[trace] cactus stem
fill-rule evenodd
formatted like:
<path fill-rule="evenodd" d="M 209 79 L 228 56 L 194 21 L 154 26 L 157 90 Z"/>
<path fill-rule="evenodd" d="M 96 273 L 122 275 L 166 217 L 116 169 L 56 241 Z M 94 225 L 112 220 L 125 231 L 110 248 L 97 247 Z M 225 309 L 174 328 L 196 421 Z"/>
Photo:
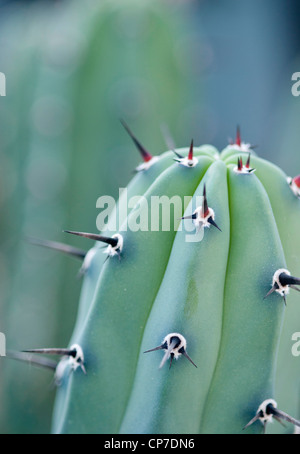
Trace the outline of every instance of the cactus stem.
<path fill-rule="evenodd" d="M 159 157 L 153 157 L 140 142 L 133 133 L 125 121 L 121 119 L 121 123 L 131 138 L 141 155 L 143 159 L 144 163 L 137 167 L 136 170 L 138 172 L 147 170 L 154 164 L 159 160 Z"/>
<path fill-rule="evenodd" d="M 87 238 L 96 241 L 102 242 L 108 245 L 108 247 L 105 252 L 106 253 L 108 254 L 108 257 L 112 257 L 116 255 L 118 255 L 120 260 L 121 253 L 123 249 L 123 239 L 122 235 L 118 234 L 116 234 L 112 237 L 111 238 L 96 234 L 92 234 L 83 232 L 79 232 L 67 230 L 63 232 L 70 234 Z"/>
<path fill-rule="evenodd" d="M 184 158 L 178 153 L 174 150 L 173 149 L 174 152 L 177 156 L 178 157 L 173 160 L 179 163 L 179 164 L 185 167 L 193 168 L 194 167 L 199 163 L 199 160 L 195 157 L 194 156 L 194 144 L 193 139 L 190 146 L 190 147 L 188 156 Z"/>
<path fill-rule="evenodd" d="M 300 289 L 295 286 L 300 285 L 300 279 L 295 277 L 291 276 L 291 274 L 288 270 L 284 269 L 280 269 L 275 272 L 275 273 L 273 277 L 272 287 L 271 289 L 264 298 L 265 299 L 274 292 L 276 292 L 280 294 L 284 299 L 285 305 L 286 303 L 286 295 L 289 294 L 290 287 L 291 288 L 295 290 L 300 291 Z"/>
<path fill-rule="evenodd" d="M 35 238 L 28 237 L 27 240 L 28 241 L 32 244 L 38 246 L 44 247 L 50 249 L 64 253 L 70 256 L 72 256 L 81 260 L 84 260 L 87 254 L 87 252 L 83 250 L 67 245 L 62 243 L 44 240 L 35 239 Z"/>
<path fill-rule="evenodd" d="M 147 353 L 160 350 L 166 350 L 163 358 L 160 364 L 159 368 L 162 368 L 168 359 L 170 358 L 170 364 L 169 368 L 171 368 L 174 357 L 176 360 L 182 355 L 185 357 L 197 368 L 196 364 L 193 362 L 187 353 L 186 350 L 187 343 L 185 338 L 181 334 L 177 333 L 171 333 L 166 336 L 163 341 L 161 345 L 153 349 L 145 351 L 144 353 Z"/>
<path fill-rule="evenodd" d="M 182 220 L 189 219 L 193 220 L 196 227 L 198 233 L 202 228 L 206 227 L 210 227 L 212 225 L 218 229 L 220 232 L 221 230 L 218 226 L 215 221 L 215 214 L 213 209 L 208 207 L 208 205 L 206 193 L 206 185 L 204 185 L 203 194 L 203 200 L 202 207 L 197 208 L 193 214 L 191 216 L 183 217 Z"/>
<path fill-rule="evenodd" d="M 290 178 L 287 178 L 288 185 L 289 184 L 292 191 L 295 195 L 296 197 L 300 198 L 300 175 L 297 176 L 293 178 L 289 177 Z"/>
<path fill-rule="evenodd" d="M 247 429 L 249 427 L 259 420 L 263 424 L 264 428 L 264 433 L 268 423 L 272 422 L 273 417 L 277 421 L 283 425 L 282 420 L 289 422 L 293 424 L 298 427 L 300 427 L 300 421 L 293 418 L 287 414 L 277 409 L 277 404 L 274 400 L 270 399 L 263 402 L 258 409 L 255 417 L 245 426 L 243 430 Z"/>

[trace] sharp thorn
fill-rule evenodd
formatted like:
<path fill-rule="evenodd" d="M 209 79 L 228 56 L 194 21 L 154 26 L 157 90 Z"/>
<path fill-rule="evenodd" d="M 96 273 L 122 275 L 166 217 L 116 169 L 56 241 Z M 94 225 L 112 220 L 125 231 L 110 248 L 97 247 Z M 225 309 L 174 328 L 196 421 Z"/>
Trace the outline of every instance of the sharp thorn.
<path fill-rule="evenodd" d="M 176 346 L 176 340 L 173 340 L 166 351 L 166 352 L 161 362 L 159 367 L 160 369 L 162 368 L 169 357 L 171 355 L 171 361 L 170 368 L 172 363 L 173 357 L 174 356 L 170 353 L 173 352 L 172 351 Z M 164 347 L 163 345 L 162 347 Z"/>
<path fill-rule="evenodd" d="M 279 279 L 281 285 L 285 286 L 290 285 L 288 286 L 295 285 L 300 285 L 300 279 L 287 274 L 283 272 L 283 273 L 280 274 Z"/>
<path fill-rule="evenodd" d="M 164 356 L 160 364 L 159 369 L 161 369 L 164 365 L 166 362 L 169 356 L 168 350 L 164 355 Z"/>
<path fill-rule="evenodd" d="M 83 363 L 81 363 L 80 366 L 85 376 L 86 374 L 87 376 L 87 372 L 85 367 Z"/>
<path fill-rule="evenodd" d="M 32 244 L 38 246 L 44 247 L 49 249 L 58 251 L 82 260 L 84 260 L 86 256 L 86 251 L 67 245 L 62 243 L 44 240 L 35 239 L 35 238 L 28 237 L 27 240 L 28 241 Z"/>
<path fill-rule="evenodd" d="M 121 123 L 131 138 L 134 143 L 136 147 L 140 153 L 144 161 L 145 162 L 149 162 L 153 157 L 144 147 L 138 140 L 133 133 L 125 121 L 121 119 Z"/>
<path fill-rule="evenodd" d="M 222 231 L 215 222 L 212 218 L 211 216 L 208 220 L 209 223 L 215 227 L 221 232 L 222 232 Z"/>
<path fill-rule="evenodd" d="M 242 141 L 241 140 L 241 136 L 240 127 L 238 124 L 237 128 L 236 139 L 236 145 L 241 146 Z"/>
<path fill-rule="evenodd" d="M 253 425 L 254 423 L 260 419 L 260 415 L 258 414 L 242 429 L 245 430 L 249 427 Z"/>
<path fill-rule="evenodd" d="M 144 353 L 154 352 L 155 351 L 162 350 L 163 348 L 162 344 L 161 346 L 156 347 L 156 348 L 145 351 Z"/>
<path fill-rule="evenodd" d="M 22 354 L 23 353 L 42 354 L 48 355 L 65 356 L 75 356 L 73 355 L 77 353 L 73 351 L 75 350 L 63 349 L 32 349 L 28 350 L 23 350 Z"/>
<path fill-rule="evenodd" d="M 83 232 L 79 232 L 66 230 L 66 231 L 63 232 L 66 233 L 82 237 L 90 239 L 96 241 L 103 242 L 107 244 L 113 246 L 111 247 L 116 247 L 118 244 L 118 239 L 114 238 L 110 238 L 106 237 L 96 234 L 92 234 Z"/>
<path fill-rule="evenodd" d="M 286 427 L 286 426 L 279 417 L 274 415 L 274 417 L 273 415 L 274 419 L 284 427 Z"/>
<path fill-rule="evenodd" d="M 194 141 L 192 140 L 190 147 L 188 158 L 189 161 L 193 161 L 194 155 Z"/>
<path fill-rule="evenodd" d="M 180 218 L 183 220 L 193 220 L 197 219 L 197 215 L 195 212 L 193 215 Z"/>
<path fill-rule="evenodd" d="M 250 172 L 250 162 L 251 156 L 250 152 L 247 160 L 246 166 L 247 170 L 248 168 Z M 252 169 L 251 169 L 252 171 L 254 170 Z"/>
<path fill-rule="evenodd" d="M 279 419 L 284 420 L 298 427 L 300 427 L 300 421 L 299 421 L 285 413 L 280 410 L 279 410 L 271 405 L 268 406 L 269 410 L 273 415 L 274 417 Z"/>
<path fill-rule="evenodd" d="M 270 295 L 276 291 L 276 287 L 273 286 L 269 292 L 268 292 L 264 298 L 265 299 L 270 296 Z"/>
<path fill-rule="evenodd" d="M 209 213 L 209 209 L 207 200 L 206 191 L 206 186 L 204 183 L 203 194 L 203 198 L 202 213 L 203 217 L 206 217 Z"/>
<path fill-rule="evenodd" d="M 238 158 L 238 162 L 237 166 L 238 170 L 239 171 L 241 172 L 243 168 L 243 164 L 242 159 L 241 157 Z"/>
<path fill-rule="evenodd" d="M 283 297 L 285 305 L 286 307 L 287 305 L 286 296 L 284 292 L 283 295 Z"/>
<path fill-rule="evenodd" d="M 184 157 L 178 153 L 175 149 L 172 149 L 172 150 L 177 157 L 178 157 L 178 161 L 176 162 L 180 162 L 183 158 L 184 160 Z"/>
<path fill-rule="evenodd" d="M 185 350 L 182 354 L 190 361 L 192 365 L 194 365 L 197 369 L 197 366 L 192 360 L 189 356 Z"/>
<path fill-rule="evenodd" d="M 268 421 L 264 421 L 263 428 L 263 434 L 265 435 L 266 434 L 267 422 Z"/>

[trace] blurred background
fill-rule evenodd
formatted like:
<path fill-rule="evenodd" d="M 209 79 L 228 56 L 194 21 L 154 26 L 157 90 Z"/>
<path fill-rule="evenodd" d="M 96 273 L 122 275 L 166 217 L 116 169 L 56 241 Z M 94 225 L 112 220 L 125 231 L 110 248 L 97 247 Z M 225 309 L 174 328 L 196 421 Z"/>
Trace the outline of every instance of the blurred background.
<path fill-rule="evenodd" d="M 257 153 L 279 165 L 290 175 L 300 174 L 299 129 L 299 99 L 291 96 L 292 74 L 300 70 L 300 4 L 295 0 L 108 0 L 60 0 L 10 1 L 0 1 L 0 71 L 6 74 L 8 95 L 0 99 L 0 331 L 6 334 L 8 349 L 15 349 L 67 346 L 74 326 L 81 284 L 76 277 L 79 266 L 77 262 L 53 252 L 34 247 L 25 240 L 27 236 L 70 242 L 61 231 L 68 229 L 96 232 L 96 199 L 102 195 L 118 195 L 119 188 L 127 185 L 140 158 L 119 122 L 120 117 L 125 119 L 148 150 L 158 155 L 167 149 L 160 127 L 166 124 L 177 146 L 187 146 L 193 138 L 197 144 L 210 143 L 222 149 L 235 134 L 237 123 L 241 126 L 243 140 L 259 146 Z M 8 361 L 0 361 L 0 433 L 46 433 L 50 432 L 52 403 L 55 395 L 48 372 Z M 72 244 L 82 246 L 82 242 L 72 238 Z"/>

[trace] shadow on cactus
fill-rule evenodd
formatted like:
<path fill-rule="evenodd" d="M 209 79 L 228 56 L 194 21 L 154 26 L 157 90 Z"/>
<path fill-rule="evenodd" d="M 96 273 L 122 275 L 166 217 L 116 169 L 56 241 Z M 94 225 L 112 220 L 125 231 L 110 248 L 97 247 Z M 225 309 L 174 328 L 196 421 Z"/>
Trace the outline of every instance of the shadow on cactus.
<path fill-rule="evenodd" d="M 102 234 L 85 233 L 71 230 L 67 233 L 81 236 L 85 247 L 90 239 L 97 243 L 88 253 L 55 244 L 54 247 L 83 259 L 84 280 L 78 317 L 69 349 L 29 351 L 30 353 L 59 354 L 63 356 L 56 369 L 56 380 L 59 384 L 53 422 L 53 433 L 128 433 L 168 434 L 225 433 L 263 433 L 272 420 L 287 422 L 286 433 L 298 432 L 300 408 L 292 408 L 281 398 L 280 373 L 277 363 L 281 340 L 291 334 L 285 321 L 287 312 L 299 319 L 300 302 L 295 297 L 300 281 L 296 276 L 299 271 L 300 240 L 295 234 L 300 229 L 299 178 L 288 178 L 278 167 L 258 157 L 250 145 L 242 142 L 238 131 L 237 140 L 220 153 L 210 145 L 173 150 L 154 158 L 142 145 L 127 126 L 123 123 L 141 154 L 144 162 L 114 209 Z M 300 390 L 299 374 L 291 373 L 286 387 Z M 280 361 L 290 369 L 297 366 L 290 350 Z M 153 222 L 153 200 L 160 207 Z M 127 213 L 124 218 L 124 204 L 133 199 L 135 203 L 126 208 Z M 275 397 L 283 411 L 292 411 L 293 417 L 278 409 Z M 293 401 L 297 403 L 299 395 L 293 395 Z"/>

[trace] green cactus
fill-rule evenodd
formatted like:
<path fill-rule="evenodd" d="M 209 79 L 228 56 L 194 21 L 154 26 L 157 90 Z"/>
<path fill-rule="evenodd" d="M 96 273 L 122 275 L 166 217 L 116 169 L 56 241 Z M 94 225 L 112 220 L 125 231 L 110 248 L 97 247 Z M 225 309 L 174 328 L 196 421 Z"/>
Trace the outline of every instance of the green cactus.
<path fill-rule="evenodd" d="M 192 147 L 163 154 L 158 160 L 150 157 L 138 141 L 133 137 L 149 168 L 138 173 L 128 188 L 129 197 L 142 196 L 138 205 L 129 212 L 127 223 L 150 212 L 152 197 L 177 197 L 182 203 L 180 209 L 171 208 L 170 228 L 166 231 L 163 227 L 164 217 L 159 218 L 159 231 L 120 229 L 118 235 L 111 229 L 113 214 L 107 231 L 101 235 L 74 233 L 98 241 L 86 270 L 79 315 L 68 353 L 82 362 L 74 363 L 64 357 L 61 364 L 73 366 L 74 374 L 62 369 L 53 420 L 53 433 L 154 433 L 158 434 L 195 433 L 243 433 L 260 433 L 271 419 L 284 419 L 298 427 L 300 422 L 277 409 L 277 398 L 281 409 L 299 418 L 298 398 L 299 376 L 290 351 L 285 353 L 287 367 L 292 371 L 285 386 L 292 395 L 287 399 L 276 384 L 289 372 L 280 369 L 282 358 L 281 345 L 285 345 L 293 327 L 291 320 L 299 319 L 299 302 L 295 298 L 300 280 L 291 276 L 300 274 L 298 230 L 300 226 L 299 199 L 292 190 L 285 174 L 273 164 L 257 157 L 248 145 L 242 143 L 238 135 L 236 142 L 220 153 L 212 146 Z M 103 242 L 109 244 L 105 255 L 98 245 Z M 84 362 L 86 376 L 79 367 Z M 170 368 L 163 364 L 170 358 Z M 196 233 L 189 232 L 191 226 L 195 227 Z M 203 201 L 198 208 L 198 196 Z M 173 360 L 186 356 L 174 364 Z M 285 431 L 292 432 L 290 425 Z"/>

